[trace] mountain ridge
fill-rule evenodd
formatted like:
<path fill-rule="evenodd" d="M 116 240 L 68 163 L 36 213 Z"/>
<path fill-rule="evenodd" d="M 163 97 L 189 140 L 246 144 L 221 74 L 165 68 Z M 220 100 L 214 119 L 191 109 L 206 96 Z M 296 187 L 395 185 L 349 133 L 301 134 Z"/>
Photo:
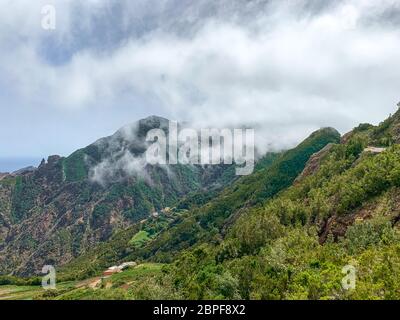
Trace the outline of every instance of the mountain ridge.
<path fill-rule="evenodd" d="M 177 165 L 166 170 L 160 167 L 146 167 L 146 174 L 152 182 L 150 183 L 135 172 L 127 172 L 124 167 L 118 167 L 124 155 L 130 160 L 143 153 L 145 149 L 143 143 L 147 130 L 166 126 L 168 120 L 160 117 L 150 117 L 120 129 L 110 136 L 100 139 L 86 147 L 75 151 L 69 157 L 49 156 L 47 162 L 43 160 L 36 170 L 3 176 L 1 181 L 0 194 L 5 209 L 2 213 L 2 218 L 0 250 L 0 272 L 4 273 L 13 270 L 17 273 L 28 274 L 34 271 L 39 272 L 42 264 L 68 261 L 99 241 L 103 241 L 109 237 L 115 228 L 123 228 L 139 221 L 153 212 L 169 206 L 177 201 L 185 194 L 197 190 L 202 186 L 210 187 L 228 167 L 223 165 L 207 169 L 199 167 Z M 106 173 L 110 173 L 110 183 L 104 186 L 91 181 L 91 170 L 99 165 Z M 109 165 L 112 169 L 101 167 L 102 163 Z"/>
<path fill-rule="evenodd" d="M 399 206 L 400 170 L 399 132 L 400 113 L 396 112 L 377 126 L 362 124 L 343 137 L 333 128 L 324 128 L 315 132 L 293 149 L 277 154 L 267 154 L 260 162 L 254 173 L 248 176 L 225 181 L 220 188 L 199 188 L 185 195 L 171 207 L 166 207 L 140 221 L 116 229 L 110 236 L 95 242 L 85 251 L 58 265 L 58 278 L 61 283 L 65 281 L 76 283 L 76 287 L 54 291 L 51 296 L 40 295 L 41 298 L 71 299 L 100 299 L 106 297 L 125 299 L 177 298 L 182 299 L 361 299 L 375 297 L 383 298 L 398 297 L 400 283 L 396 277 L 400 272 L 399 248 L 400 232 L 400 210 Z M 81 285 L 82 281 L 95 282 L 98 276 L 109 267 L 133 260 L 137 267 L 106 279 L 101 285 L 93 284 L 94 288 Z M 352 264 L 357 270 L 357 289 L 349 292 L 341 287 L 342 267 Z M 0 278 L 0 282 L 31 283 L 34 279 Z M 125 194 L 115 193 L 115 199 L 123 199 Z M 149 273 L 137 273 L 143 268 L 151 268 Z M 79 181 L 68 182 L 70 186 L 83 184 Z M 41 172 L 44 180 L 49 172 Z M 20 275 L 34 275 L 23 271 Z"/>
<path fill-rule="evenodd" d="M 165 222 L 162 217 L 116 234 L 113 239 L 100 245 L 90 254 L 78 258 L 61 271 L 63 279 L 85 279 L 96 275 L 111 264 L 133 259 L 143 268 L 159 268 L 157 272 L 138 276 L 136 268 L 105 280 L 104 287 L 74 289 L 55 293 L 56 299 L 99 299 L 106 297 L 125 299 L 313 299 L 398 299 L 400 290 L 399 274 L 400 270 L 400 213 L 399 202 L 400 174 L 399 159 L 400 154 L 396 127 L 400 122 L 396 114 L 376 126 L 361 124 L 343 138 L 320 147 L 305 160 L 303 170 L 297 169 L 293 172 L 298 173 L 289 187 L 284 186 L 271 197 L 262 197 L 257 201 L 246 204 L 246 194 L 237 193 L 241 189 L 254 187 L 254 181 L 249 177 L 241 178 L 211 198 L 184 204 L 189 211 L 171 213 L 173 217 L 168 226 L 159 228 L 157 224 Z M 223 235 L 217 231 L 225 224 L 218 217 L 232 217 L 232 210 L 227 216 L 223 210 L 215 216 L 215 209 L 231 194 L 237 192 L 226 204 L 233 209 L 237 206 L 233 200 L 238 200 L 240 214 L 225 229 Z M 343 277 L 342 269 L 349 265 L 357 271 L 356 285 L 353 290 L 347 290 L 341 284 Z M 278 167 L 289 168 L 282 159 L 289 156 L 285 153 L 271 161 Z M 252 175 L 258 176 L 263 172 L 280 172 L 271 169 L 275 166 L 271 164 Z M 137 242 L 138 235 L 147 235 L 151 237 Z M 301 152 L 302 148 L 289 152 L 289 155 Z M 170 239 L 182 238 L 168 246 Z M 155 229 L 161 231 L 153 236 L 151 232 Z M 369 152 L 374 148 L 379 148 L 379 152 Z M 273 187 L 276 181 L 267 179 Z M 209 216 L 206 210 L 212 208 Z M 206 228 L 206 232 L 202 232 L 201 227 Z"/>

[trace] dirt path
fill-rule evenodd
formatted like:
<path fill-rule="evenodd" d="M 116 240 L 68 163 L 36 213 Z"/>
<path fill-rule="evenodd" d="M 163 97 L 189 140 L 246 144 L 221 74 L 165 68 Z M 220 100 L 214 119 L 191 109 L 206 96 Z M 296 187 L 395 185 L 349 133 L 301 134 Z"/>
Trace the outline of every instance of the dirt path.
<path fill-rule="evenodd" d="M 79 282 L 76 286 L 76 288 L 89 287 L 93 289 L 94 289 L 98 286 L 97 285 L 101 283 L 101 277 L 95 277 L 97 278 L 93 278 Z"/>

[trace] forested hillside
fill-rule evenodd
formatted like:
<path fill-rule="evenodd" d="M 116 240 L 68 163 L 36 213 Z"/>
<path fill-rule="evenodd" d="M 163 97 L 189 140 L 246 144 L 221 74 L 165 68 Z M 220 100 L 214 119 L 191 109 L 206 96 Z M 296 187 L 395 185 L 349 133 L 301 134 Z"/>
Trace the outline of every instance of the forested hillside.
<path fill-rule="evenodd" d="M 328 128 L 317 131 L 295 148 L 283 153 L 266 155 L 252 175 L 235 180 L 224 188 L 211 191 L 199 190 L 188 194 L 162 214 L 114 233 L 110 239 L 89 250 L 59 269 L 58 280 L 63 285 L 57 290 L 45 293 L 35 292 L 35 298 L 65 299 L 373 299 L 398 299 L 400 295 L 400 244 L 399 239 L 400 195 L 400 111 L 377 126 L 362 124 L 341 138 L 335 130 Z M 107 267 L 132 260 L 138 265 L 124 272 L 102 279 L 98 278 Z M 343 270 L 347 265 L 355 269 L 356 287 L 350 290 L 342 286 Z M 34 279 L 19 279 L 3 276 L 2 281 L 9 284 L 34 283 Z"/>
<path fill-rule="evenodd" d="M 204 190 L 210 192 L 235 179 L 233 165 L 221 165 L 204 167 L 177 165 L 169 167 L 147 165 L 144 158 L 146 131 L 158 128 L 168 131 L 168 120 L 153 116 L 122 128 L 113 135 L 99 140 L 85 148 L 76 151 L 68 157 L 50 156 L 47 161 L 43 160 L 38 169 L 19 173 L 2 175 L 0 179 L 0 273 L 28 276 L 39 274 L 43 265 L 50 264 L 59 267 L 81 255 L 94 246 L 109 239 L 118 230 L 122 230 L 134 225 L 167 207 L 175 206 L 185 195 Z"/>

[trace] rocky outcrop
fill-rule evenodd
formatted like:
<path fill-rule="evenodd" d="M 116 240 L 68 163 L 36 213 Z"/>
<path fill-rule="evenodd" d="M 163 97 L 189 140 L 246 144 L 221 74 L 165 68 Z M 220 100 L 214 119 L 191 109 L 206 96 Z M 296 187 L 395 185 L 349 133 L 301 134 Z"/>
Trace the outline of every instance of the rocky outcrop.
<path fill-rule="evenodd" d="M 319 170 L 321 162 L 324 158 L 329 152 L 333 146 L 333 144 L 329 143 L 322 149 L 318 152 L 312 155 L 308 161 L 304 169 L 301 174 L 297 177 L 294 183 L 298 183 L 308 176 L 312 175 Z"/>
<path fill-rule="evenodd" d="M 321 244 L 325 243 L 329 235 L 332 235 L 334 240 L 337 240 L 341 237 L 345 236 L 348 228 L 354 224 L 370 219 L 376 216 L 385 216 L 389 217 L 393 225 L 397 225 L 400 220 L 400 188 L 395 188 L 378 197 L 349 213 L 342 215 L 335 214 L 325 221 L 320 229 L 319 236 L 319 241 Z"/>

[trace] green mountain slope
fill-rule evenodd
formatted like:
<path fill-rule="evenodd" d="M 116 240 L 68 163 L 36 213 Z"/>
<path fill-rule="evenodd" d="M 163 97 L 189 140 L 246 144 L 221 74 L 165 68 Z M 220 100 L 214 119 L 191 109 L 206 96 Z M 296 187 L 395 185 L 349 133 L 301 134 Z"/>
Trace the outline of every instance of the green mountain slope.
<path fill-rule="evenodd" d="M 261 207 L 246 210 L 230 229 L 222 243 L 215 245 L 205 243 L 181 255 L 174 263 L 170 274 L 174 276 L 171 285 L 186 298 L 206 299 L 212 298 L 282 299 L 398 299 L 400 295 L 400 241 L 399 226 L 400 146 L 396 144 L 399 112 L 377 127 L 369 126 L 358 127 L 343 139 L 342 144 L 333 146 L 320 157 L 318 165 L 293 186 Z M 355 289 L 347 290 L 342 286 L 343 268 L 350 265 L 355 271 Z M 387 149 L 364 148 L 368 146 L 387 146 Z"/>
<path fill-rule="evenodd" d="M 178 206 L 171 214 L 153 219 L 141 225 L 117 234 L 115 238 L 74 261 L 63 269 L 66 278 L 83 277 L 99 272 L 108 266 L 122 260 L 149 260 L 159 262 L 172 262 L 175 256 L 183 250 L 202 242 L 216 243 L 220 242 L 226 229 L 235 221 L 246 208 L 258 206 L 277 193 L 290 185 L 303 169 L 310 156 L 330 143 L 339 142 L 340 136 L 337 131 L 327 128 L 314 133 L 297 147 L 278 156 L 269 153 L 261 162 L 263 167 L 258 167 L 255 173 L 241 178 L 220 192 L 217 192 L 215 197 L 204 204 L 195 197 L 189 196 L 182 207 Z M 153 237 L 145 245 L 133 248 L 128 243 L 133 236 L 141 230 L 146 230 Z"/>
<path fill-rule="evenodd" d="M 264 167 L 259 167 L 252 175 L 238 179 L 222 189 L 200 190 L 190 193 L 162 214 L 114 233 L 111 238 L 76 258 L 59 270 L 60 289 L 49 294 L 35 293 L 37 298 L 62 299 L 261 299 L 400 299 L 400 129 L 400 110 L 377 126 L 362 124 L 341 138 L 335 130 L 327 128 L 316 132 L 295 148 L 279 155 L 267 155 Z M 98 276 L 108 267 L 125 261 L 136 261 L 139 266 L 98 282 Z M 354 270 L 354 281 L 349 281 L 348 270 Z M 9 284 L 18 280 L 2 279 Z M 26 279 L 24 284 L 35 283 Z M 71 280 L 74 285 L 67 287 Z"/>
<path fill-rule="evenodd" d="M 168 167 L 146 165 L 143 154 L 146 149 L 145 138 L 148 130 L 158 128 L 167 130 L 168 120 L 153 116 L 123 128 L 110 137 L 103 138 L 65 158 L 54 156 L 49 157 L 48 161 L 43 161 L 36 171 L 2 177 L 0 181 L 0 274 L 32 275 L 40 273 L 42 266 L 48 264 L 60 266 L 79 256 L 95 245 L 110 238 L 116 232 L 135 224 L 166 207 L 174 206 L 186 195 L 198 191 L 216 189 L 235 178 L 229 165 L 209 166 L 210 167 L 176 165 Z"/>
<path fill-rule="evenodd" d="M 122 292 L 124 299 L 150 298 L 218 299 L 400 299 L 400 244 L 399 240 L 400 202 L 400 154 L 399 137 L 400 111 L 378 126 L 361 125 L 342 138 L 341 143 L 321 144 L 302 170 L 295 159 L 303 159 L 295 149 L 283 155 L 268 168 L 255 173 L 253 177 L 242 178 L 205 204 L 190 209 L 193 215 L 185 217 L 185 213 L 172 213 L 177 216 L 157 237 L 139 245 L 130 253 L 125 253 L 111 259 L 121 259 L 136 258 L 139 263 L 146 258 L 167 262 L 172 253 L 171 262 L 163 266 L 160 273 L 140 277 L 132 287 L 129 282 L 115 283 L 108 289 L 101 289 L 100 296 L 115 297 Z M 147 225 L 135 230 L 125 231 L 125 239 L 107 243 L 109 252 L 121 253 L 129 241 L 141 232 L 150 230 Z M 343 286 L 348 268 L 355 271 L 354 288 Z M 89 292 L 87 288 L 74 291 L 72 297 L 79 298 L 81 291 L 96 297 L 96 290 Z M 287 172 L 299 174 L 296 181 L 284 178 Z M 91 256 L 93 262 L 106 252 L 98 249 L 97 254 Z M 266 181 L 274 183 L 283 182 L 276 189 L 266 185 Z M 308 150 L 309 143 L 304 143 L 297 151 Z M 77 261 L 72 265 L 78 270 L 84 266 Z M 285 189 L 286 182 L 292 185 Z M 263 176 L 263 183 L 257 184 Z M 274 175 L 283 177 L 278 180 Z M 176 244 L 176 237 L 181 237 Z"/>

